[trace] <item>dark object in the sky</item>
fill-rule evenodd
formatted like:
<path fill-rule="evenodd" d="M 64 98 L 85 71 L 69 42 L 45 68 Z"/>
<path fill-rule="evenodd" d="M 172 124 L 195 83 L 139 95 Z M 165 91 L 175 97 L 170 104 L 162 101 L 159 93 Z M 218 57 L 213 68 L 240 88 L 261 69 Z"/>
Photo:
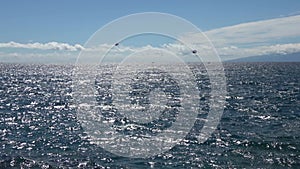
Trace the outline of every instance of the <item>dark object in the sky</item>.
<path fill-rule="evenodd" d="M 192 50 L 192 53 L 195 54 L 197 53 L 197 50 Z"/>
<path fill-rule="evenodd" d="M 120 43 L 116 43 L 115 46 L 118 46 L 119 44 Z"/>

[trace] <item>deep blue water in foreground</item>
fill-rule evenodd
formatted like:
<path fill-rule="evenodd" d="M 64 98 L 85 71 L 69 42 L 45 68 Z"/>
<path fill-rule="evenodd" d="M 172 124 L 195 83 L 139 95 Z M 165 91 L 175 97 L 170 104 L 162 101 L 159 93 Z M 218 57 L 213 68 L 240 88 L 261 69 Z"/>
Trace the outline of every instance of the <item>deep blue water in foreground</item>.
<path fill-rule="evenodd" d="M 165 153 L 146 159 L 133 159 L 116 156 L 89 142 L 76 116 L 76 106 L 72 100 L 72 66 L 5 64 L 0 64 L 0 168 L 130 168 L 253 168 L 295 168 L 300 167 L 300 63 L 224 63 L 228 92 L 224 113 L 217 129 L 205 143 L 199 144 L 194 136 L 202 126 L 200 122 L 196 122 L 189 135 L 180 143 Z M 207 77 L 205 72 L 194 72 L 199 86 L 203 93 L 209 94 L 209 85 Z M 204 104 L 208 96 L 203 95 Z M 209 108 L 204 106 L 203 110 L 207 112 Z"/>

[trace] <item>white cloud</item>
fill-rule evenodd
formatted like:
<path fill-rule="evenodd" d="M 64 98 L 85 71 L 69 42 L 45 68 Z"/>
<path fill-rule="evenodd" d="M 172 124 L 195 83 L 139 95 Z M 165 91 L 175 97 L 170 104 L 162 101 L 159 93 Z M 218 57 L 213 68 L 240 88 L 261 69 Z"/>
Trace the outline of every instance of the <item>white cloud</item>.
<path fill-rule="evenodd" d="M 0 43 L 0 48 L 17 48 L 32 49 L 49 50 L 54 50 L 71 51 L 78 51 L 84 49 L 80 44 L 71 45 L 67 43 L 52 42 L 44 43 L 37 43 L 39 42 L 33 43 L 28 43 L 24 44 L 15 42 L 11 41 L 13 42 L 4 43 Z"/>
<path fill-rule="evenodd" d="M 75 54 L 71 52 L 59 52 L 39 53 L 29 53 L 11 52 L 13 53 L 0 52 L 0 62 L 4 62 L 23 63 L 37 63 L 56 64 L 74 64 L 76 60 L 77 54 Z"/>
<path fill-rule="evenodd" d="M 299 32 L 300 24 L 300 15 L 296 15 L 298 16 L 293 16 L 273 19 L 254 22 L 240 24 L 236 25 L 212 30 L 205 32 L 205 33 L 216 46 L 245 45 L 263 43 L 271 43 L 278 42 L 278 43 L 282 40 L 291 38 L 300 37 L 300 30 Z"/>
<path fill-rule="evenodd" d="M 249 47 L 243 47 L 243 48 L 231 45 L 232 46 L 218 46 L 217 49 L 218 53 L 222 59 L 223 60 L 229 60 L 243 57 L 256 56 L 267 55 L 276 54 L 280 54 L 284 55 L 287 54 L 300 52 L 300 43 L 287 43 L 289 44 L 285 44 L 265 45 Z M 190 55 L 191 53 L 191 49 L 188 49 L 186 46 L 178 44 L 166 44 L 168 45 L 163 45 L 163 49 L 164 48 L 180 55 Z M 205 53 L 199 53 L 200 56 L 205 56 Z M 203 45 L 202 48 L 206 48 Z"/>
<path fill-rule="evenodd" d="M 300 52 L 300 43 L 292 43 L 290 44 L 286 44 L 266 45 L 262 46 L 247 48 L 239 48 L 235 46 L 226 47 L 222 47 L 217 49 L 223 59 L 223 60 L 227 60 L 239 58 L 243 57 L 254 56 L 268 55 L 275 54 L 281 54 L 283 55 L 293 53 Z"/>

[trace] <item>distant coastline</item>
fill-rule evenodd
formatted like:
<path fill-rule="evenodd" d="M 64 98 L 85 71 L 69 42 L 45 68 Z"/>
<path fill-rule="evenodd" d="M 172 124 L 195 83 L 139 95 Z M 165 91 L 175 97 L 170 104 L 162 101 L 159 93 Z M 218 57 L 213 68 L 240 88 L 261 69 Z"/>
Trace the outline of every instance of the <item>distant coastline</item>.
<path fill-rule="evenodd" d="M 235 59 L 226 61 L 224 62 L 300 62 L 300 53 L 293 53 L 291 54 L 279 54 L 267 55 L 257 56 L 253 56 L 242 58 Z"/>

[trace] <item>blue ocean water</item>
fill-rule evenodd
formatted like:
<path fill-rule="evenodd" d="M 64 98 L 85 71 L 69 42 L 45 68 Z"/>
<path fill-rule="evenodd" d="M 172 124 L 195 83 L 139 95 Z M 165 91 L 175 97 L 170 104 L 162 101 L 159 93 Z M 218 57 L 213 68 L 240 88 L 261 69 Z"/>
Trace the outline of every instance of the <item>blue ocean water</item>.
<path fill-rule="evenodd" d="M 189 134 L 177 145 L 165 153 L 147 159 L 139 158 L 135 159 L 117 156 L 89 142 L 86 134 L 77 119 L 76 108 L 72 96 L 72 74 L 73 66 L 67 65 L 40 65 L 18 64 L 0 64 L 0 168 L 201 168 L 296 168 L 300 166 L 300 78 L 300 63 L 225 63 L 224 65 L 227 81 L 227 90 L 226 103 L 223 115 L 217 129 L 205 143 L 198 143 L 195 137 L 203 125 L 201 121 L 197 121 Z M 191 68 L 200 67 L 201 72 L 194 72 L 200 92 L 202 95 L 203 111 L 208 112 L 209 80 L 202 65 L 192 64 Z M 150 127 L 162 130 L 169 127 L 168 121 L 161 121 Z M 109 87 L 97 83 L 99 95 L 107 96 L 107 93 L 100 93 Z M 110 96 L 102 100 L 97 100 L 110 102 Z M 176 84 L 173 88 L 176 92 Z"/>

